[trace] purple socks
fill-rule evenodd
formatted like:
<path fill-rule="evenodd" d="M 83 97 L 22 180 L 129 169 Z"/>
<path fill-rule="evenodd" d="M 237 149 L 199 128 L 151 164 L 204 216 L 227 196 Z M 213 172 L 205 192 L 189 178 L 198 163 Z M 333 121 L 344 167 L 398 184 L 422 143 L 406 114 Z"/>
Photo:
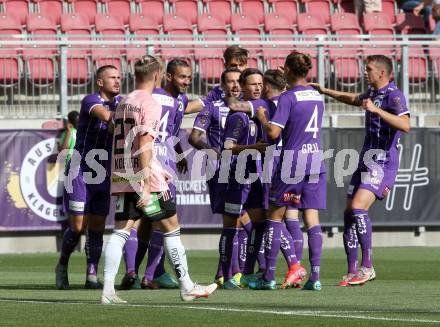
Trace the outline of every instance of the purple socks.
<path fill-rule="evenodd" d="M 81 235 L 75 232 L 69 227 L 65 230 L 63 237 L 61 251 L 59 262 L 60 266 L 61 265 L 67 266 L 71 255 L 78 243 Z"/>
<path fill-rule="evenodd" d="M 362 255 L 362 262 L 361 264 L 363 267 L 370 268 L 372 267 L 372 226 L 371 221 L 368 215 L 368 211 L 360 209 L 353 209 L 353 217 L 356 223 L 356 229 L 358 241 L 361 247 Z"/>
<path fill-rule="evenodd" d="M 233 243 L 237 232 L 237 228 L 223 228 L 220 240 L 220 244 L 219 251 L 222 267 L 224 282 L 226 282 L 232 278 L 232 271 L 231 267 L 232 261 Z"/>
<path fill-rule="evenodd" d="M 240 271 L 243 271 L 246 260 L 246 256 L 247 246 L 248 236 L 247 232 L 244 228 L 240 228 L 237 235 L 238 235 L 238 245 L 239 247 L 238 252 L 238 256 Z"/>
<path fill-rule="evenodd" d="M 96 276 L 99 262 L 102 253 L 103 241 L 103 232 L 99 231 L 87 230 L 87 238 L 85 246 L 85 250 L 87 258 L 87 276 L 91 275 Z"/>
<path fill-rule="evenodd" d="M 289 270 L 290 267 L 298 262 L 298 260 L 295 253 L 294 245 L 294 240 L 293 240 L 291 235 L 287 229 L 283 221 L 280 226 L 281 230 L 281 250 L 286 261 Z"/>
<path fill-rule="evenodd" d="M 244 275 L 253 274 L 254 270 L 255 263 L 260 249 L 265 229 L 266 222 L 256 222 L 252 223 L 253 227 L 248 239 L 248 244 L 246 256 L 246 261 L 245 266 L 242 272 Z"/>
<path fill-rule="evenodd" d="M 267 264 L 267 268 L 263 276 L 263 278 L 267 281 L 275 280 L 275 276 L 278 252 L 280 248 L 281 242 L 281 226 L 285 223 L 271 220 L 266 220 L 265 243 L 265 256 Z"/>
<path fill-rule="evenodd" d="M 292 237 L 295 251 L 295 254 L 298 261 L 301 261 L 303 256 L 303 251 L 304 239 L 300 224 L 298 219 L 295 219 L 285 218 L 285 222 L 287 230 L 288 230 Z"/>
<path fill-rule="evenodd" d="M 311 273 L 309 278 L 312 282 L 316 281 L 320 279 L 320 261 L 322 253 L 322 243 L 323 243 L 321 225 L 316 225 L 307 230 L 308 240 L 309 254 L 309 258 L 311 266 Z"/>
<path fill-rule="evenodd" d="M 163 267 L 164 261 L 163 235 L 161 231 L 155 229 L 152 233 L 149 247 L 148 252 L 147 264 L 144 276 L 147 280 L 152 281 L 156 277 L 160 276 L 165 272 Z M 160 275 L 156 276 L 156 270 L 159 268 L 158 273 L 162 272 Z M 158 267 L 161 266 L 162 261 L 162 268 Z"/>
<path fill-rule="evenodd" d="M 356 274 L 357 270 L 358 258 L 357 260 L 358 254 L 358 248 L 359 244 L 356 229 L 356 221 L 350 210 L 346 210 L 344 213 L 344 227 L 343 238 L 344 246 L 347 258 L 348 271 L 347 272 L 352 274 Z"/>
<path fill-rule="evenodd" d="M 126 242 L 124 246 L 124 258 L 126 265 L 126 271 L 127 273 L 131 273 L 136 271 L 135 263 L 136 261 L 136 257 L 138 246 L 137 231 L 135 228 L 131 228 L 130 233 L 129 239 Z"/>

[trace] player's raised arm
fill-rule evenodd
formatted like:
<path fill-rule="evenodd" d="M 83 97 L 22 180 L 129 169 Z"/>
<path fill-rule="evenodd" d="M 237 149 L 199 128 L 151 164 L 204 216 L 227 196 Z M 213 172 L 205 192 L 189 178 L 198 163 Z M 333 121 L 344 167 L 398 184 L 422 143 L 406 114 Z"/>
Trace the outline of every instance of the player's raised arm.
<path fill-rule="evenodd" d="M 335 90 L 323 87 L 318 83 L 309 83 L 307 84 L 313 87 L 320 93 L 331 97 L 339 101 L 349 105 L 357 106 L 361 106 L 362 102 L 359 98 L 359 94 L 355 93 L 345 92 Z"/>

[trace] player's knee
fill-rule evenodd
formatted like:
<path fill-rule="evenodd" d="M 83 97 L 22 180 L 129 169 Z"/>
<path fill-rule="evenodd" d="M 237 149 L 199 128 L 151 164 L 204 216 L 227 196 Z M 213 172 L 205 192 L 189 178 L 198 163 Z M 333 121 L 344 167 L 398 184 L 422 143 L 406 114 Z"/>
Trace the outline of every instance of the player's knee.
<path fill-rule="evenodd" d="M 83 234 L 85 230 L 86 225 L 82 223 L 84 222 L 73 222 L 75 223 L 71 223 L 71 228 L 75 233 L 79 234 Z"/>

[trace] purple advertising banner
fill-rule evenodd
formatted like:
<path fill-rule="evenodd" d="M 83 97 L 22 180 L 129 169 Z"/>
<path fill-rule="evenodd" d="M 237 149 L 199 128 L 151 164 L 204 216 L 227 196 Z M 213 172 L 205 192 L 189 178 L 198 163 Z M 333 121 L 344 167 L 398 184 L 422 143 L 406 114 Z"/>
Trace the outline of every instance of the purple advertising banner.
<path fill-rule="evenodd" d="M 62 208 L 62 200 L 63 188 L 62 175 L 63 167 L 56 164 L 58 131 L 50 130 L 0 130 L 0 152 L 1 156 L 0 181 L 0 231 L 58 230 L 66 220 Z M 189 180 L 191 176 L 187 174 L 178 176 L 180 180 L 176 180 L 178 213 L 184 227 L 197 228 L 216 227 L 221 225 L 221 219 L 211 213 L 206 180 Z M 187 132 L 183 130 L 181 136 L 183 149 L 191 148 L 187 143 Z M 107 222 L 107 227 L 111 228 L 113 224 L 113 214 L 110 213 Z M 187 158 L 190 167 L 192 163 L 192 158 L 195 151 L 191 151 Z"/>
<path fill-rule="evenodd" d="M 0 154 L 1 158 L 0 175 L 0 231 L 59 230 L 66 221 L 62 208 L 63 181 L 62 176 L 63 167 L 56 164 L 57 148 L 57 131 L 43 130 L 0 130 Z M 440 151 L 440 129 L 425 129 L 419 128 L 402 137 L 399 147 L 401 154 L 401 160 L 395 183 L 386 199 L 376 203 L 370 211 L 376 226 L 419 226 L 440 225 Z M 203 156 L 188 144 L 188 130 L 182 130 L 179 136 L 188 162 L 189 172 L 183 175 L 178 175 L 174 182 L 177 189 L 176 200 L 179 218 L 184 228 L 216 228 L 221 226 L 221 217 L 211 213 L 207 184 L 203 175 Z M 341 150 L 352 149 L 356 152 L 361 148 L 364 135 L 363 129 L 323 129 L 322 136 L 324 149 L 335 149 L 333 158 L 326 160 L 327 172 L 327 209 L 320 212 L 321 224 L 325 226 L 341 226 L 343 222 L 342 215 L 344 211 L 347 190 L 353 171 L 349 172 L 347 160 L 336 160 Z M 113 212 L 107 219 L 107 227 L 111 228 L 113 224 Z M 336 170 L 345 172 L 338 182 Z"/>

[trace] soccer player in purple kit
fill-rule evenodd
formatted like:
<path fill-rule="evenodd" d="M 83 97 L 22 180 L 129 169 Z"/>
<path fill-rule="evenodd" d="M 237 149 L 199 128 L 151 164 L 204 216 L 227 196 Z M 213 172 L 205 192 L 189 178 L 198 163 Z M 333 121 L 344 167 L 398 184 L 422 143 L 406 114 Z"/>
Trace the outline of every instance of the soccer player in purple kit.
<path fill-rule="evenodd" d="M 224 201 L 223 216 L 223 228 L 220 243 L 220 253 L 222 260 L 222 268 L 224 276 L 224 289 L 238 289 L 242 286 L 247 286 L 248 282 L 253 274 L 256 260 L 262 241 L 264 229 L 264 213 L 263 188 L 261 180 L 261 158 L 249 158 L 249 152 L 246 157 L 240 156 L 241 151 L 250 150 L 264 151 L 268 144 L 257 142 L 258 138 L 257 126 L 248 115 L 242 112 L 233 112 L 228 115 L 225 126 L 225 137 L 223 149 L 232 151 L 232 158 L 227 185 L 221 192 L 221 197 Z M 239 216 L 243 216 L 245 210 L 252 222 L 252 229 L 249 237 L 246 256 L 246 261 L 242 272 L 243 274 L 239 284 L 232 277 L 231 264 L 232 260 L 233 242 L 240 224 Z M 240 76 L 240 84 L 244 100 L 260 99 L 263 85 L 263 74 L 257 69 L 245 69 Z M 244 176 L 237 176 L 237 168 L 239 173 L 243 172 Z"/>
<path fill-rule="evenodd" d="M 268 243 L 266 249 L 267 268 L 262 278 L 250 282 L 249 288 L 260 290 L 272 290 L 276 289 L 275 275 L 277 256 L 281 243 L 282 222 L 288 208 L 303 211 L 303 217 L 307 230 L 309 249 L 309 258 L 311 265 L 311 273 L 309 279 L 302 289 L 321 291 L 320 275 L 320 261 L 322 250 L 322 234 L 319 219 L 319 209 L 326 209 L 326 177 L 324 164 L 322 160 L 322 150 L 320 140 L 320 132 L 324 109 L 323 97 L 312 86 L 307 86 L 306 77 L 312 66 L 310 56 L 297 52 L 293 52 L 287 56 L 284 67 L 285 77 L 291 88 L 280 96 L 276 112 L 269 123 L 264 108 L 259 108 L 256 115 L 271 139 L 275 139 L 282 135 L 282 149 L 278 166 L 272 182 L 270 194 L 270 205 L 267 215 L 267 222 L 266 231 Z M 298 263 L 292 273 L 298 280 L 304 272 L 302 267 Z"/>
<path fill-rule="evenodd" d="M 297 208 L 287 208 L 284 219 L 285 225 L 281 225 L 282 230 L 281 235 L 281 250 L 284 256 L 289 269 L 280 288 L 299 287 L 299 283 L 305 275 L 305 270 L 297 265 L 302 258 L 303 246 L 303 237 L 298 218 Z M 263 78 L 263 95 L 262 99 L 247 101 L 241 101 L 232 98 L 228 100 L 231 110 L 236 111 L 240 111 L 249 113 L 253 116 L 258 108 L 265 108 L 266 118 L 270 120 L 274 116 L 279 98 L 286 88 L 286 82 L 282 72 L 279 70 L 270 69 L 265 72 Z M 269 152 L 267 148 L 264 158 L 265 163 L 264 166 L 267 171 L 267 177 L 271 180 L 275 172 L 280 158 Z M 280 137 L 274 140 L 270 139 L 261 124 L 256 124 L 262 129 L 260 133 L 264 142 L 277 145 L 275 150 L 281 151 L 282 146 L 282 141 Z M 268 201 L 270 185 L 269 181 L 265 181 L 264 185 L 265 197 L 265 201 Z M 271 244 L 263 241 L 263 245 L 267 245 L 269 249 Z"/>
<path fill-rule="evenodd" d="M 102 250 L 105 219 L 109 212 L 110 200 L 110 179 L 111 149 L 113 136 L 108 124 L 111 120 L 113 112 L 121 99 L 119 95 L 120 89 L 120 75 L 118 69 L 110 64 L 99 68 L 96 73 L 96 80 L 98 91 L 85 97 L 82 101 L 79 119 L 75 149 L 81 156 L 79 166 L 75 166 L 73 158 L 67 165 L 65 173 L 78 173 L 72 182 L 73 192 L 64 191 L 64 207 L 69 216 L 70 225 L 64 233 L 59 261 L 55 269 L 56 277 L 56 288 L 61 289 L 69 289 L 68 272 L 68 265 L 70 257 L 80 239 L 81 234 L 87 229 L 87 239 L 85 247 L 87 258 L 87 267 L 85 288 L 95 289 L 103 287 L 97 278 L 98 265 Z M 104 166 L 106 173 L 104 181 L 99 184 L 87 184 L 84 175 L 93 174 L 97 172 L 96 168 L 88 166 L 86 158 L 90 150 L 105 150 L 109 154 L 106 160 L 99 159 L 95 162 Z"/>
<path fill-rule="evenodd" d="M 219 159 L 220 158 L 224 137 L 224 130 L 227 116 L 229 112 L 229 108 L 224 101 L 224 98 L 220 100 L 209 102 L 197 116 L 195 120 L 193 129 L 188 140 L 191 145 L 197 149 L 202 150 L 214 150 Z M 211 207 L 213 213 L 223 214 L 223 209 L 221 200 L 219 196 L 220 186 L 218 184 L 218 177 L 219 161 L 215 159 L 215 162 L 209 161 L 212 171 L 215 171 L 215 175 L 207 181 L 209 190 Z M 221 86 L 227 96 L 239 97 L 241 90 L 239 80 L 241 72 L 235 68 L 229 68 L 224 71 L 221 76 Z M 239 281 L 241 277 L 241 273 L 238 250 L 239 242 L 234 242 L 232 274 L 235 279 Z M 219 266 L 215 278 L 216 282 L 221 285 L 224 283 L 221 261 L 219 261 Z M 246 237 L 247 240 L 247 235 L 245 231 Z"/>
<path fill-rule="evenodd" d="M 370 86 L 366 92 L 362 94 L 347 93 L 325 88 L 317 84 L 310 84 L 321 93 L 344 103 L 355 106 L 361 106 L 365 111 L 366 133 L 358 167 L 352 177 L 348 190 L 346 208 L 344 212 L 344 245 L 347 257 L 348 271 L 339 284 L 340 286 L 357 285 L 373 280 L 376 276 L 372 263 L 372 223 L 368 214 L 368 210 L 377 199 L 381 200 L 385 198 L 394 184 L 399 164 L 398 145 L 401 134 L 410 130 L 410 119 L 406 100 L 403 94 L 391 80 L 392 68 L 392 60 L 384 55 L 371 55 L 366 58 L 365 76 Z M 358 245 L 361 245 L 362 259 L 360 270 L 357 267 Z M 376 152 L 370 157 L 370 152 Z"/>
<path fill-rule="evenodd" d="M 231 68 L 237 69 L 241 72 L 247 68 L 248 62 L 248 57 L 249 51 L 245 49 L 238 46 L 233 45 L 226 48 L 223 53 L 224 63 L 225 70 Z M 225 97 L 225 93 L 223 89 L 221 84 L 216 86 L 210 91 L 206 97 L 200 98 L 189 102 L 185 109 L 185 114 L 189 114 L 199 112 L 203 107 L 211 102 L 220 100 Z"/>

